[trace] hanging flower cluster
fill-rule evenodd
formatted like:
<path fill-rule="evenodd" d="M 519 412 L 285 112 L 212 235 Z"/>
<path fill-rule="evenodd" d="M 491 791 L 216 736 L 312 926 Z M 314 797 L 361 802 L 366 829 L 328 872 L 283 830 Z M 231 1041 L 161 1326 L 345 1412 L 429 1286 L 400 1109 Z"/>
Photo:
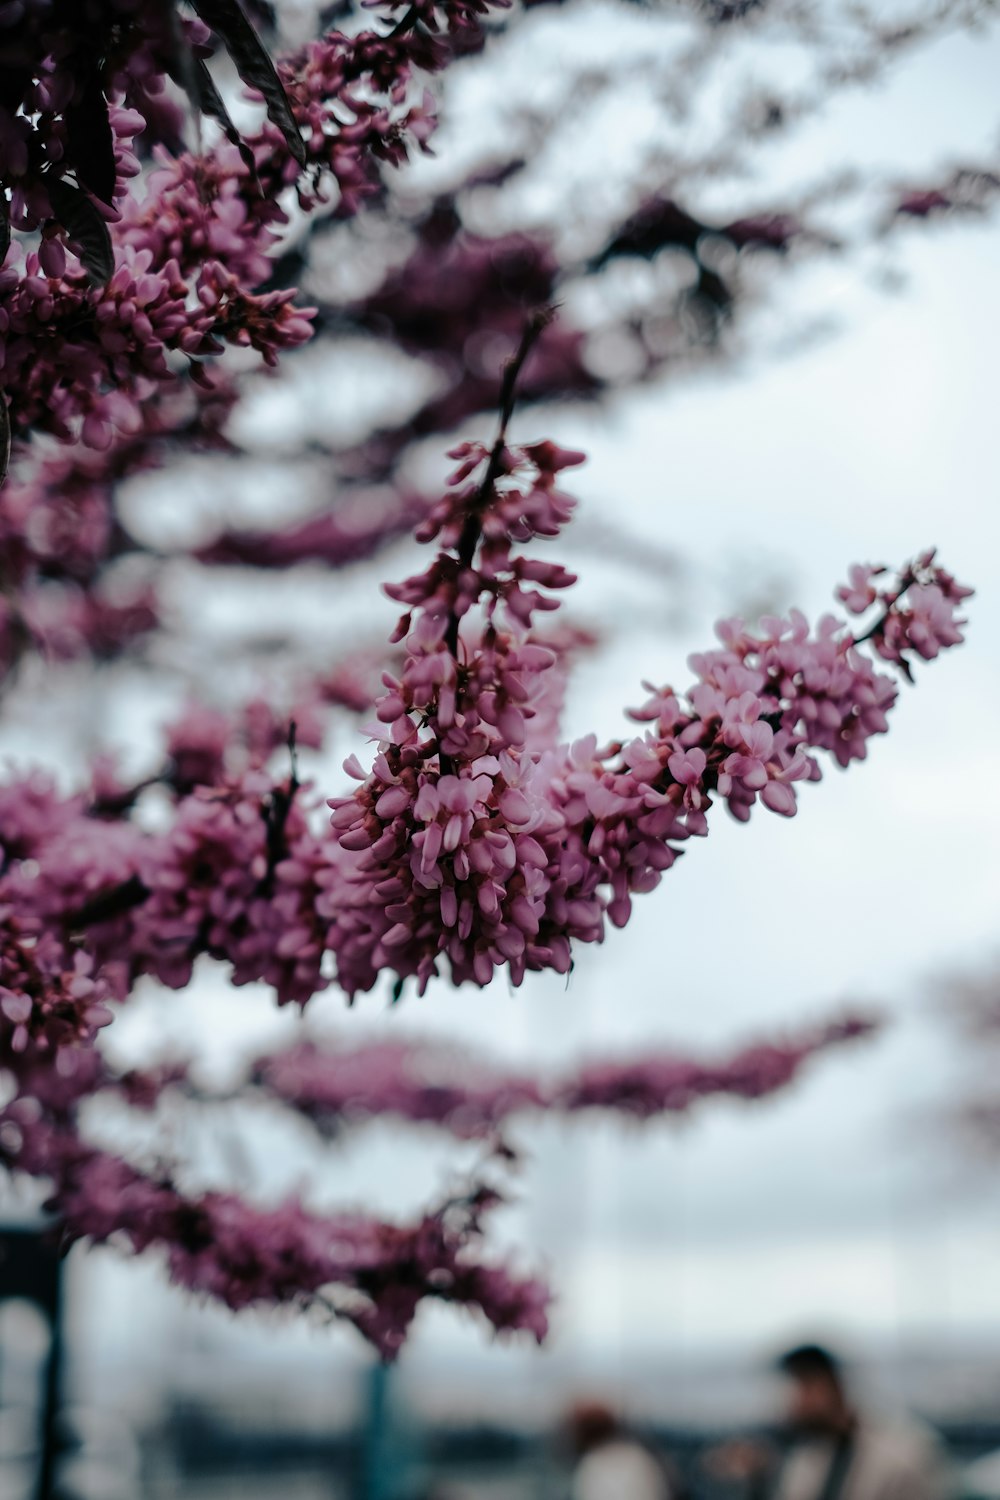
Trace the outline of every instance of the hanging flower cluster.
<path fill-rule="evenodd" d="M 370 773 L 352 757 L 345 768 L 362 783 L 356 793 L 333 801 L 332 823 L 344 855 L 332 937 L 339 982 L 349 993 L 370 988 L 385 970 L 425 985 L 444 968 L 454 983 L 487 984 L 500 968 L 518 985 L 528 970 L 569 970 L 573 943 L 602 941 L 606 917 L 619 927 L 628 920 L 633 895 L 653 889 L 690 838 L 707 834 L 709 810 L 720 799 L 743 822 L 757 803 L 786 817 L 796 812 L 796 783 L 820 779 L 819 750 L 843 765 L 865 757 L 870 736 L 885 732 L 898 686 L 864 654 L 847 624 L 828 614 L 813 632 L 801 612 L 763 621 L 757 633 L 737 619 L 719 625 L 721 648 L 691 657 L 696 683 L 685 693 L 646 685 L 651 696 L 632 716 L 649 727 L 642 737 L 602 747 L 593 735 L 567 747 L 532 739 L 528 729 L 555 658 L 534 636 L 533 621 L 573 579 L 558 563 L 527 558 L 519 549 L 530 540 L 558 535 L 574 505 L 556 486 L 559 472 L 582 458 L 545 442 L 512 449 L 502 437 L 492 450 L 465 444 L 451 490 L 417 534 L 441 547 L 426 571 L 387 591 L 408 608 L 396 632 L 406 648 L 405 664 L 376 706 L 382 739 Z M 878 595 L 852 575 L 848 604 L 881 602 L 882 614 L 865 636 L 881 656 L 908 671 L 912 656 L 928 659 L 962 639 L 957 611 L 968 593 L 927 553 Z"/>

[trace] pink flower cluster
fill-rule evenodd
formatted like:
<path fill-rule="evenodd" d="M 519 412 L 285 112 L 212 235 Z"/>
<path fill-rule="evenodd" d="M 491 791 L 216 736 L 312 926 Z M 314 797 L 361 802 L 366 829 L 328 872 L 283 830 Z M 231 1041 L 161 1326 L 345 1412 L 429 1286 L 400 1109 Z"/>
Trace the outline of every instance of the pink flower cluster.
<path fill-rule="evenodd" d="M 333 801 L 332 833 L 315 830 L 294 784 L 268 774 L 265 763 L 287 738 L 289 715 L 299 719 L 302 742 L 320 743 L 322 688 L 315 685 L 286 715 L 262 699 L 234 717 L 193 709 L 169 731 L 167 769 L 156 774 L 178 797 L 169 829 L 149 835 L 123 820 L 135 796 L 108 779 L 67 823 L 38 806 L 38 819 L 51 830 L 42 845 L 0 876 L 0 897 L 33 932 L 55 923 L 67 941 L 86 932 L 91 952 L 174 986 L 185 984 L 202 952 L 231 963 L 236 983 L 265 979 L 284 1000 L 303 1002 L 329 982 L 332 953 L 338 984 L 349 994 L 372 987 L 383 973 L 425 984 L 445 967 L 454 981 L 484 985 L 501 968 L 518 984 L 530 969 L 569 970 L 574 942 L 601 941 L 606 921 L 627 922 L 634 894 L 653 889 L 690 837 L 706 834 L 711 807 L 720 799 L 743 821 L 757 802 L 785 816 L 795 812 L 795 783 L 818 778 L 820 749 L 843 765 L 864 757 L 870 735 L 884 732 L 897 687 L 874 668 L 847 627 L 828 616 L 814 635 L 801 615 L 763 622 L 759 633 L 734 620 L 720 626 L 721 648 L 691 658 L 697 679 L 686 695 L 658 688 L 635 716 L 648 728 L 627 743 L 599 747 L 593 735 L 567 747 L 555 739 L 564 666 L 533 622 L 573 578 L 558 563 L 526 557 L 522 543 L 558 534 L 574 503 L 556 487 L 560 470 L 580 459 L 543 442 L 515 450 L 499 443 L 489 452 L 473 444 L 461 449 L 456 486 L 432 509 L 420 532 L 441 546 L 427 570 L 389 590 L 408 609 L 396 633 L 405 646 L 399 675 L 387 673 L 376 709 L 380 745 L 370 774 L 350 759 L 358 791 Z M 927 555 L 880 593 L 881 612 L 865 638 L 902 663 L 961 639 L 953 613 L 967 593 Z M 848 591 L 853 605 L 867 603 L 870 584 L 857 575 Z"/>
<path fill-rule="evenodd" d="M 550 1079 L 502 1070 L 454 1048 L 422 1042 L 378 1041 L 353 1046 L 307 1041 L 257 1059 L 249 1071 L 250 1084 L 298 1111 L 326 1135 L 387 1114 L 409 1122 L 434 1124 L 461 1138 L 491 1136 L 512 1120 L 541 1111 L 573 1114 L 597 1108 L 644 1120 L 689 1112 L 701 1099 L 723 1096 L 757 1100 L 787 1086 L 813 1057 L 831 1048 L 869 1035 L 877 1028 L 874 1020 L 856 1014 L 788 1040 L 750 1046 L 721 1061 L 713 1062 L 655 1049 L 635 1059 L 603 1059 L 585 1063 L 566 1075 Z"/>
<path fill-rule="evenodd" d="M 173 989 L 188 984 L 196 958 L 203 953 L 230 962 L 235 985 L 261 980 L 273 985 L 280 1003 L 305 1002 L 330 982 L 320 969 L 326 938 L 329 866 L 321 843 L 313 837 L 299 803 L 261 772 L 251 772 L 216 789 L 200 788 L 179 803 L 172 829 L 161 839 L 150 839 L 142 848 L 136 872 L 145 897 L 129 912 L 126 950 L 134 973 L 150 973 Z M 103 958 L 114 958 L 122 938 L 117 921 L 91 930 L 91 942 Z M 282 792 L 287 799 L 279 825 L 273 822 Z"/>
<path fill-rule="evenodd" d="M 0 678 L 12 668 L 29 646 L 49 661 L 71 660 L 86 656 L 99 661 L 113 658 L 150 635 L 160 624 L 157 600 L 150 583 L 141 577 L 123 583 L 113 577 L 85 587 L 71 582 L 35 582 L 23 584 L 14 604 L 0 603 Z"/>
<path fill-rule="evenodd" d="M 197 790 L 229 791 L 250 772 L 262 773 L 276 755 L 294 760 L 298 747 L 323 748 L 330 707 L 345 707 L 354 714 L 370 705 L 372 686 L 378 675 L 374 666 L 349 660 L 312 678 L 304 678 L 290 690 L 262 692 L 230 709 L 192 700 L 163 730 L 165 758 L 159 768 L 133 782 L 122 779 L 114 752 L 101 753 L 93 764 L 91 794 L 78 803 L 80 811 L 102 818 L 126 815 L 146 788 L 158 784 L 181 800 Z M 264 821 L 268 805 L 285 793 L 265 777 L 259 799 Z M 298 789 L 297 781 L 291 789 L 292 796 Z"/>
<path fill-rule="evenodd" d="M 154 265 L 149 251 L 122 263 L 106 288 L 96 291 L 82 271 L 54 280 L 45 275 L 37 255 L 29 252 L 20 265 L 14 256 L 0 273 L 0 330 L 4 335 L 0 360 L 0 378 L 12 398 L 11 423 L 16 432 L 38 427 L 64 439 L 79 435 L 89 447 L 107 447 L 114 429 L 126 430 L 138 420 L 138 407 L 167 375 L 166 349 L 182 348 L 193 354 L 202 344 L 204 333 L 188 328 L 187 288 L 174 264 Z"/>
<path fill-rule="evenodd" d="M 16 228 L 31 231 L 48 222 L 51 210 L 46 182 L 73 173 L 84 183 L 89 177 L 98 200 L 109 210 L 139 170 L 127 144 L 144 122 L 131 111 L 105 103 L 126 80 L 130 51 L 144 51 L 150 58 L 159 47 L 160 72 L 172 46 L 170 12 L 156 0 L 82 0 L 72 7 L 14 1 L 0 14 L 0 61 L 6 81 L 0 124 L 4 184 L 11 192 L 11 219 Z M 101 77 L 94 41 L 109 37 L 116 32 L 121 65 L 116 77 Z M 85 134 L 98 128 L 95 113 L 105 115 L 114 140 L 109 154 Z M 61 275 L 64 263 L 58 251 L 54 252 L 51 275 Z"/>
<path fill-rule="evenodd" d="M 433 97 L 422 87 L 421 76 L 440 72 L 457 56 L 480 45 L 483 23 L 492 11 L 508 7 L 509 0 L 421 0 L 405 7 L 400 0 L 374 1 L 395 23 L 385 31 L 362 31 L 352 36 L 333 30 L 280 61 L 278 70 L 305 148 L 305 177 L 289 153 L 279 130 L 269 121 L 248 141 L 263 197 L 273 203 L 284 189 L 294 188 L 301 208 L 311 213 L 324 204 L 326 187 L 336 185 L 335 212 L 339 218 L 354 215 L 365 200 L 380 192 L 382 164 L 399 165 L 407 159 L 411 143 L 425 149 L 436 126 Z"/>
<path fill-rule="evenodd" d="M 36 769 L 22 778 L 11 778 L 0 784 L 0 864 L 5 872 L 16 872 L 19 864 L 25 861 L 35 863 L 44 849 L 81 815 L 86 803 L 84 795 L 63 796 L 50 775 Z"/>
<path fill-rule="evenodd" d="M 271 267 L 267 252 L 274 246 L 286 217 L 279 205 L 256 192 L 249 169 L 235 146 L 224 140 L 203 156 L 187 154 L 172 159 L 159 147 L 141 197 L 132 194 L 123 205 L 119 237 L 137 253 L 145 251 L 160 265 L 174 263 L 183 279 L 193 279 L 206 261 L 222 264 L 245 285 L 254 286 L 267 279 Z"/>
<path fill-rule="evenodd" d="M 116 1076 L 93 1046 L 95 1033 L 111 1019 L 106 1003 L 115 989 L 81 949 L 72 955 L 51 930 L 32 936 L 9 912 L 0 914 L 0 1070 L 6 1098 L 0 1102 L 0 1167 L 47 1181 L 62 1243 L 111 1241 L 136 1253 L 160 1252 L 175 1283 L 238 1310 L 255 1305 L 317 1306 L 355 1325 L 385 1359 L 397 1354 L 420 1303 L 431 1297 L 478 1311 L 497 1332 L 527 1332 L 541 1341 L 547 1329 L 548 1290 L 541 1282 L 482 1255 L 483 1216 L 499 1199 L 494 1189 L 480 1186 L 404 1225 L 382 1222 L 353 1211 L 320 1216 L 293 1199 L 261 1207 L 228 1192 L 186 1193 L 160 1158 L 148 1170 L 88 1143 L 79 1110 L 93 1095 L 112 1088 L 138 1107 L 149 1107 L 166 1087 L 185 1080 L 177 1065 Z M 45 830 L 26 827 L 6 853 L 36 847 Z M 70 827 L 74 809 L 66 805 L 63 820 Z"/>
<path fill-rule="evenodd" d="M 107 557 L 111 544 L 112 521 L 107 482 L 104 478 L 105 455 L 83 450 L 68 460 L 66 450 L 60 450 L 37 465 L 35 471 L 18 483 L 11 481 L 0 488 L 0 543 L 4 554 L 6 575 L 11 587 L 42 575 L 90 580 Z"/>
<path fill-rule="evenodd" d="M 133 251 L 127 242 L 120 247 L 118 266 L 105 289 L 94 289 L 82 272 L 66 274 L 59 282 L 45 277 L 36 254 L 29 253 L 20 266 L 14 258 L 0 274 L 0 378 L 11 397 L 10 422 L 14 432 L 47 431 L 63 440 L 78 439 L 89 448 L 108 449 L 117 434 L 132 435 L 142 427 L 142 405 L 179 382 L 170 361 L 177 353 L 196 361 L 221 353 L 224 343 L 251 346 L 273 365 L 279 350 L 296 347 L 310 337 L 309 311 L 293 307 L 291 291 L 254 296 L 235 274 L 213 261 L 202 264 L 192 285 L 182 278 L 177 262 L 156 255 L 149 249 Z"/>
<path fill-rule="evenodd" d="M 535 536 L 554 537 L 572 512 L 572 502 L 554 487 L 558 471 L 581 458 L 543 443 L 512 451 L 499 441 L 492 451 L 466 444 L 454 485 L 417 534 L 441 547 L 426 571 L 387 591 L 408 608 L 396 632 L 407 650 L 401 677 L 385 677 L 386 692 L 376 706 L 380 744 L 370 775 L 352 758 L 345 768 L 363 784 L 352 796 L 332 800 L 332 823 L 343 853 L 332 934 L 339 983 L 350 993 L 370 988 L 384 970 L 424 986 L 446 963 L 452 982 L 484 985 L 503 967 L 517 985 L 529 969 L 569 970 L 572 942 L 601 941 L 606 917 L 623 926 L 634 894 L 653 889 L 689 837 L 705 835 L 713 800 L 719 798 L 744 822 L 756 802 L 787 817 L 796 811 L 795 783 L 821 776 L 814 751 L 826 750 L 841 766 L 865 757 L 869 737 L 884 732 L 897 689 L 891 678 L 877 672 L 844 622 L 827 615 L 813 634 L 801 613 L 763 621 L 758 634 L 736 619 L 719 625 L 722 647 L 690 658 L 697 682 L 685 695 L 657 688 L 633 717 L 651 727 L 642 738 L 601 748 L 593 735 L 567 748 L 529 740 L 528 727 L 556 659 L 531 632 L 534 614 L 557 607 L 551 592 L 573 581 L 557 563 L 529 560 L 513 549 Z M 926 656 L 961 639 L 953 611 L 967 594 L 927 554 L 884 597 L 884 616 L 868 634 L 878 652 L 908 670 L 908 651 Z"/>
<path fill-rule="evenodd" d="M 519 451 L 499 445 L 490 456 L 477 444 L 458 450 L 457 488 L 435 507 L 418 533 L 424 541 L 439 536 L 443 548 L 428 571 L 389 589 L 390 595 L 419 613 L 405 615 L 396 635 L 405 635 L 407 652 L 400 679 L 385 676 L 386 693 L 375 706 L 379 721 L 390 730 L 368 779 L 354 760 L 347 767 L 364 782 L 358 794 L 334 801 L 333 823 L 343 850 L 354 857 L 345 863 L 332 943 L 337 958 L 339 983 L 350 992 L 371 986 L 383 966 L 418 977 L 422 988 L 437 969 L 438 955 L 447 955 L 455 981 L 489 982 L 495 966 L 508 963 L 519 979 L 530 956 L 559 968 L 569 963 L 565 939 L 546 950 L 536 919 L 548 857 L 539 839 L 552 815 L 534 785 L 535 762 L 525 751 L 527 729 L 542 674 L 556 663 L 555 653 L 527 637 L 533 614 L 556 607 L 549 590 L 567 587 L 574 579 L 559 564 L 532 561 L 512 551 L 514 543 L 558 534 L 574 504 L 555 487 L 558 472 L 582 458 L 543 442 Z M 463 637 L 460 625 L 485 595 L 484 623 Z M 484 461 L 489 466 L 486 490 L 468 478 Z"/>
<path fill-rule="evenodd" d="M 402 1040 L 386 1040 L 363 1045 L 341 1046 L 304 1042 L 256 1060 L 248 1074 L 251 1084 L 290 1106 L 328 1133 L 377 1117 L 393 1116 L 410 1122 L 440 1125 L 462 1138 L 490 1135 L 515 1114 L 545 1107 L 546 1096 L 541 1085 L 528 1077 L 504 1073 L 454 1049 Z"/>
<path fill-rule="evenodd" d="M 79 1128 L 78 1107 L 94 1094 L 111 1088 L 138 1109 L 153 1108 L 165 1089 L 177 1086 L 192 1093 L 190 1076 L 181 1064 L 116 1075 L 89 1045 L 107 1018 L 107 987 L 91 980 L 88 961 L 79 957 L 71 974 L 60 974 L 51 940 L 31 941 L 7 918 L 0 950 L 0 1063 L 16 1080 L 15 1098 L 0 1108 L 0 1163 L 49 1181 L 63 1241 L 114 1242 L 136 1253 L 160 1252 L 176 1284 L 237 1309 L 263 1304 L 314 1305 L 353 1323 L 386 1359 L 397 1354 L 421 1302 L 429 1297 L 477 1309 L 497 1331 L 546 1336 L 549 1293 L 543 1284 L 479 1255 L 483 1213 L 500 1199 L 484 1186 L 428 1212 L 410 1226 L 381 1223 L 357 1213 L 318 1216 L 294 1199 L 263 1207 L 218 1190 L 194 1196 L 183 1191 L 161 1161 L 149 1171 L 89 1144 Z M 301 1045 L 259 1062 L 250 1073 L 251 1085 L 305 1115 L 324 1131 L 377 1114 L 440 1124 L 461 1137 L 489 1136 L 524 1112 L 607 1109 L 644 1118 L 687 1110 L 697 1099 L 720 1093 L 755 1098 L 783 1086 L 817 1052 L 870 1030 L 870 1022 L 852 1018 L 791 1042 L 749 1048 L 726 1063 L 705 1065 L 672 1054 L 585 1066 L 569 1077 L 547 1083 L 500 1071 L 431 1044 L 380 1044 L 346 1049 Z M 502 1159 L 510 1151 L 498 1142 L 493 1149 Z"/>
<path fill-rule="evenodd" d="M 0 1110 L 0 1162 L 52 1181 L 63 1243 L 116 1241 L 137 1253 L 161 1251 L 174 1283 L 238 1310 L 257 1305 L 319 1306 L 355 1325 L 384 1358 L 392 1358 L 400 1349 L 421 1301 L 431 1298 L 478 1310 L 497 1332 L 528 1332 L 540 1342 L 546 1335 L 549 1292 L 544 1284 L 477 1255 L 484 1213 L 501 1200 L 484 1187 L 427 1213 L 413 1225 L 388 1224 L 354 1212 L 322 1217 L 295 1200 L 260 1208 L 230 1193 L 185 1194 L 163 1170 L 147 1173 L 117 1157 L 85 1144 L 70 1128 L 41 1122 L 23 1100 Z"/>
<path fill-rule="evenodd" d="M 262 980 L 273 985 L 280 1003 L 306 1001 L 330 982 L 321 967 L 329 929 L 335 879 L 328 844 L 313 835 L 297 788 L 251 766 L 179 795 L 168 829 L 149 835 L 128 819 L 137 789 L 122 788 L 108 768 L 101 765 L 90 797 L 66 799 L 36 775 L 0 793 L 0 844 L 6 856 L 6 871 L 0 878 L 0 899 L 28 935 L 51 934 L 68 953 L 82 942 L 118 998 L 125 998 L 139 974 L 149 974 L 174 989 L 189 983 L 195 961 L 204 954 L 230 962 L 235 984 Z M 183 772 L 215 775 L 220 769 L 201 737 L 209 758 L 196 763 L 190 738 L 186 757 L 181 748 L 192 724 L 176 728 L 180 762 L 152 780 L 179 778 Z M 210 727 L 202 713 L 193 720 L 199 734 Z"/>
<path fill-rule="evenodd" d="M 368 31 L 353 38 L 334 32 L 313 42 L 281 66 L 281 75 L 294 115 L 306 141 L 306 160 L 314 175 L 304 183 L 286 159 L 269 148 L 280 145 L 275 127 L 266 128 L 254 144 L 260 176 L 272 191 L 297 183 L 297 195 L 302 208 L 313 211 L 323 203 L 323 179 L 336 188 L 336 212 L 341 218 L 355 214 L 363 202 L 381 190 L 381 164 L 399 165 L 407 159 L 409 140 L 425 146 L 436 125 L 432 97 L 422 90 L 418 99 L 410 99 L 412 39 L 406 34 L 396 38 Z"/>
<path fill-rule="evenodd" d="M 365 487 L 338 497 L 337 507 L 278 530 L 233 529 L 225 531 L 194 553 L 198 561 L 211 565 L 246 565 L 269 570 L 286 568 L 302 562 L 319 561 L 330 568 L 340 568 L 372 556 L 384 545 L 410 533 L 429 508 L 427 497 L 413 490 Z"/>
<path fill-rule="evenodd" d="M 220 428 L 235 399 L 235 389 L 219 367 L 206 367 L 200 383 L 179 382 L 159 399 L 132 407 L 128 401 L 116 401 L 104 411 L 112 421 L 124 413 L 127 430 L 113 429 L 108 446 L 97 449 L 69 443 L 38 445 L 33 458 L 21 462 L 0 490 L 0 535 L 6 587 L 0 632 L 0 675 L 10 670 L 28 648 L 58 660 L 91 654 L 104 660 L 134 645 L 159 624 L 153 561 L 134 566 L 141 547 L 126 531 L 114 507 L 115 490 L 120 481 L 154 467 L 169 444 L 182 442 L 195 449 L 220 446 Z M 117 566 L 121 553 L 132 553 L 132 566 L 124 571 Z M 99 435 L 103 444 L 111 431 L 105 426 Z"/>
<path fill-rule="evenodd" d="M 488 5 L 449 4 L 416 7 L 405 25 L 350 38 L 334 32 L 282 64 L 282 75 L 296 121 L 305 134 L 310 185 L 303 183 L 282 131 L 268 121 L 242 152 L 227 140 L 205 156 L 184 155 L 150 175 L 143 198 L 126 200 L 122 214 L 109 205 L 125 191 L 120 183 L 102 199 L 104 217 L 114 221 L 117 267 L 106 289 L 95 291 L 83 270 L 67 272 L 59 225 L 53 219 L 37 252 L 15 254 L 0 276 L 0 384 L 12 399 L 10 424 L 17 435 L 40 429 L 100 449 L 141 425 L 141 409 L 155 391 L 177 382 L 170 358 L 180 353 L 195 361 L 220 354 L 227 343 L 254 348 L 268 364 L 310 337 L 310 311 L 294 306 L 294 291 L 254 291 L 267 277 L 278 228 L 288 221 L 277 197 L 294 184 L 302 207 L 313 212 L 322 202 L 321 174 L 330 174 L 339 187 L 338 214 L 349 214 L 379 186 L 380 162 L 403 160 L 408 138 L 424 144 L 433 126 L 429 99 L 407 102 L 413 71 L 442 68 L 454 52 L 452 42 L 476 29 Z M 9 116 L 0 108 L 0 141 L 10 135 L 7 165 L 17 178 L 12 222 L 25 230 L 50 221 L 44 167 L 66 156 L 66 131 L 75 98 L 72 58 L 91 54 L 87 33 L 26 27 L 19 11 L 12 53 L 24 75 L 25 113 Z M 175 44 L 167 4 L 139 7 L 156 13 L 145 49 L 136 4 L 118 0 L 88 21 L 99 30 L 124 23 L 133 49 L 144 58 L 136 76 L 147 99 L 154 97 L 150 58 L 167 71 Z M 112 121 L 123 142 L 143 127 L 141 114 L 112 108 Z M 95 106 L 106 110 L 106 80 L 91 78 L 89 62 L 81 80 Z M 139 170 L 121 148 L 122 173 Z"/>
<path fill-rule="evenodd" d="M 110 1023 L 112 1015 L 105 1002 L 111 997 L 108 982 L 94 972 L 92 957 L 80 950 L 70 956 L 49 932 L 35 938 L 25 933 L 15 918 L 0 908 L 0 1062 L 31 1047 L 35 1053 L 54 1059 L 61 1048 L 92 1043 L 98 1029 Z"/>
<path fill-rule="evenodd" d="M 249 769 L 262 769 L 278 749 L 288 745 L 293 723 L 295 744 L 321 748 L 325 727 L 320 712 L 325 699 L 325 686 L 322 681 L 304 686 L 285 710 L 271 697 L 260 696 L 250 699 L 234 712 L 195 702 L 166 727 L 165 738 L 170 767 L 164 779 L 180 794 L 198 787 L 220 786 L 228 776 Z"/>
<path fill-rule="evenodd" d="M 863 615 L 876 606 L 879 614 L 864 636 L 881 657 L 897 666 L 910 677 L 909 654 L 931 661 L 943 650 L 963 642 L 961 626 L 967 623 L 955 613 L 974 591 L 957 582 L 952 575 L 935 563 L 936 550 L 932 549 L 920 555 L 898 580 L 887 579 L 884 567 L 851 567 L 848 584 L 838 588 L 837 596 L 852 614 Z"/>
<path fill-rule="evenodd" d="M 870 1035 L 877 1027 L 870 1017 L 850 1016 L 797 1039 L 749 1046 L 723 1062 L 709 1063 L 669 1054 L 651 1055 L 634 1062 L 605 1060 L 585 1065 L 576 1077 L 563 1083 L 553 1094 L 554 1107 L 573 1112 L 592 1109 L 611 1110 L 645 1120 L 661 1115 L 687 1112 L 702 1099 L 718 1095 L 754 1100 L 765 1097 L 789 1085 L 817 1052 Z"/>
<path fill-rule="evenodd" d="M 548 1289 L 540 1282 L 482 1258 L 478 1250 L 484 1212 L 501 1199 L 485 1185 L 427 1212 L 411 1226 L 382 1223 L 353 1212 L 319 1217 L 293 1198 L 267 1208 L 228 1193 L 186 1194 L 161 1162 L 150 1172 L 88 1144 L 79 1131 L 78 1106 L 96 1092 L 113 1088 L 134 1107 L 152 1109 L 166 1088 L 193 1089 L 186 1068 L 177 1064 L 117 1076 L 84 1046 L 107 1015 L 79 972 L 70 979 L 75 1007 L 57 1016 L 51 975 L 47 1014 L 28 1027 L 9 1013 L 9 994 L 39 993 L 38 972 L 24 957 L 9 923 L 4 948 L 4 978 L 19 988 L 0 992 L 0 1063 L 13 1070 L 20 1086 L 12 1102 L 0 1108 L 0 1163 L 49 1180 L 64 1242 L 112 1240 L 136 1253 L 161 1252 L 175 1283 L 238 1310 L 259 1304 L 317 1305 L 353 1323 L 386 1359 L 397 1354 L 420 1303 L 429 1297 L 477 1309 L 499 1332 L 528 1332 L 541 1342 L 547 1330 Z M 687 1111 L 698 1099 L 723 1094 L 756 1099 L 783 1086 L 818 1052 L 871 1031 L 871 1022 L 855 1018 L 816 1030 L 802 1039 L 746 1049 L 727 1062 L 706 1065 L 671 1054 L 587 1064 L 568 1077 L 544 1083 L 501 1071 L 434 1044 L 379 1043 L 349 1048 L 301 1044 L 253 1065 L 250 1084 L 307 1117 L 324 1133 L 378 1114 L 443 1126 L 460 1137 L 492 1137 L 513 1118 L 541 1110 L 571 1113 L 598 1108 L 644 1119 Z M 495 1154 L 509 1157 L 510 1149 L 495 1140 Z"/>

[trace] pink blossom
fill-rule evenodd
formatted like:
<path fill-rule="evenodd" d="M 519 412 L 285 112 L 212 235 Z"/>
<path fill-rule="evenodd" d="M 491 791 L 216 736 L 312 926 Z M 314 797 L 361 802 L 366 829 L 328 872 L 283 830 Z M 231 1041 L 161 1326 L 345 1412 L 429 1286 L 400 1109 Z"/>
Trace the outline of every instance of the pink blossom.
<path fill-rule="evenodd" d="M 877 598 L 877 588 L 871 581 L 884 573 L 884 568 L 874 568 L 869 566 L 853 565 L 849 570 L 848 584 L 839 586 L 836 591 L 836 596 L 852 614 L 863 614 Z"/>

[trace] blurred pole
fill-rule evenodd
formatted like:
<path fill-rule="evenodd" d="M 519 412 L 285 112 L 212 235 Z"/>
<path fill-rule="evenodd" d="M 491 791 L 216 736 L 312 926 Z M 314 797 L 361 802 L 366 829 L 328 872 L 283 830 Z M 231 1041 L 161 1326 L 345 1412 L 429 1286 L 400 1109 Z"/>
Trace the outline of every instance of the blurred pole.
<path fill-rule="evenodd" d="M 390 1500 L 394 1493 L 394 1482 L 390 1411 L 391 1394 L 390 1385 L 390 1366 L 379 1360 L 372 1368 L 369 1380 L 368 1408 L 363 1451 L 361 1500 Z"/>
<path fill-rule="evenodd" d="M 43 1405 L 40 1436 L 41 1450 L 35 1500 L 52 1500 L 59 1443 L 57 1427 L 61 1405 L 61 1389 L 63 1354 L 62 1299 L 61 1259 L 55 1259 L 51 1292 L 50 1337 L 43 1378 Z"/>
<path fill-rule="evenodd" d="M 31 1302 L 42 1312 L 49 1329 L 49 1343 L 43 1374 L 38 1467 L 33 1500 L 53 1500 L 56 1463 L 58 1455 L 58 1424 L 60 1408 L 63 1349 L 62 1311 L 62 1259 L 52 1241 L 47 1223 L 40 1221 L 31 1225 L 13 1224 L 0 1225 L 0 1300 L 21 1299 Z"/>

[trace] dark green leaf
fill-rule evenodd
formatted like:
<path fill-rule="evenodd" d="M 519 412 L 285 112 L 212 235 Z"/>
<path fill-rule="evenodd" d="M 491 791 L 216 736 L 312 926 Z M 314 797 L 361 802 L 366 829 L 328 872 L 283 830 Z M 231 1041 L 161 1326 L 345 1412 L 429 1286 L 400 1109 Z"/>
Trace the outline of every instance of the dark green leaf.
<path fill-rule="evenodd" d="M 306 162 L 305 143 L 296 123 L 285 91 L 271 59 L 238 0 L 190 0 L 191 5 L 200 18 L 223 42 L 240 76 L 247 85 L 257 90 L 263 97 L 269 118 L 282 133 L 293 157 L 303 167 Z"/>
<path fill-rule="evenodd" d="M 203 59 L 194 57 L 189 75 L 193 83 L 192 102 L 203 114 L 216 120 L 231 143 L 236 146 L 245 165 L 256 180 L 256 167 L 252 151 L 243 140 L 231 118 L 225 104 Z"/>
<path fill-rule="evenodd" d="M 266 34 L 274 32 L 277 25 L 277 15 L 275 5 L 272 0 L 244 0 L 244 4 L 252 23 Z"/>
<path fill-rule="evenodd" d="M 256 165 L 252 151 L 241 136 L 229 113 L 224 100 L 218 90 L 206 63 L 182 42 L 175 57 L 168 65 L 170 76 L 183 89 L 196 113 L 216 120 L 226 137 L 238 150 L 242 160 L 255 181 L 257 180 Z"/>
<path fill-rule="evenodd" d="M 116 179 L 114 142 L 107 104 L 98 70 L 94 66 L 87 74 L 79 98 L 68 106 L 65 113 L 67 129 L 66 156 L 79 182 L 107 205 L 113 204 Z"/>
<path fill-rule="evenodd" d="M 114 256 L 109 230 L 99 210 L 91 198 L 83 189 L 58 178 L 46 177 L 45 183 L 54 215 L 66 231 L 94 285 L 104 286 L 114 271 Z"/>

